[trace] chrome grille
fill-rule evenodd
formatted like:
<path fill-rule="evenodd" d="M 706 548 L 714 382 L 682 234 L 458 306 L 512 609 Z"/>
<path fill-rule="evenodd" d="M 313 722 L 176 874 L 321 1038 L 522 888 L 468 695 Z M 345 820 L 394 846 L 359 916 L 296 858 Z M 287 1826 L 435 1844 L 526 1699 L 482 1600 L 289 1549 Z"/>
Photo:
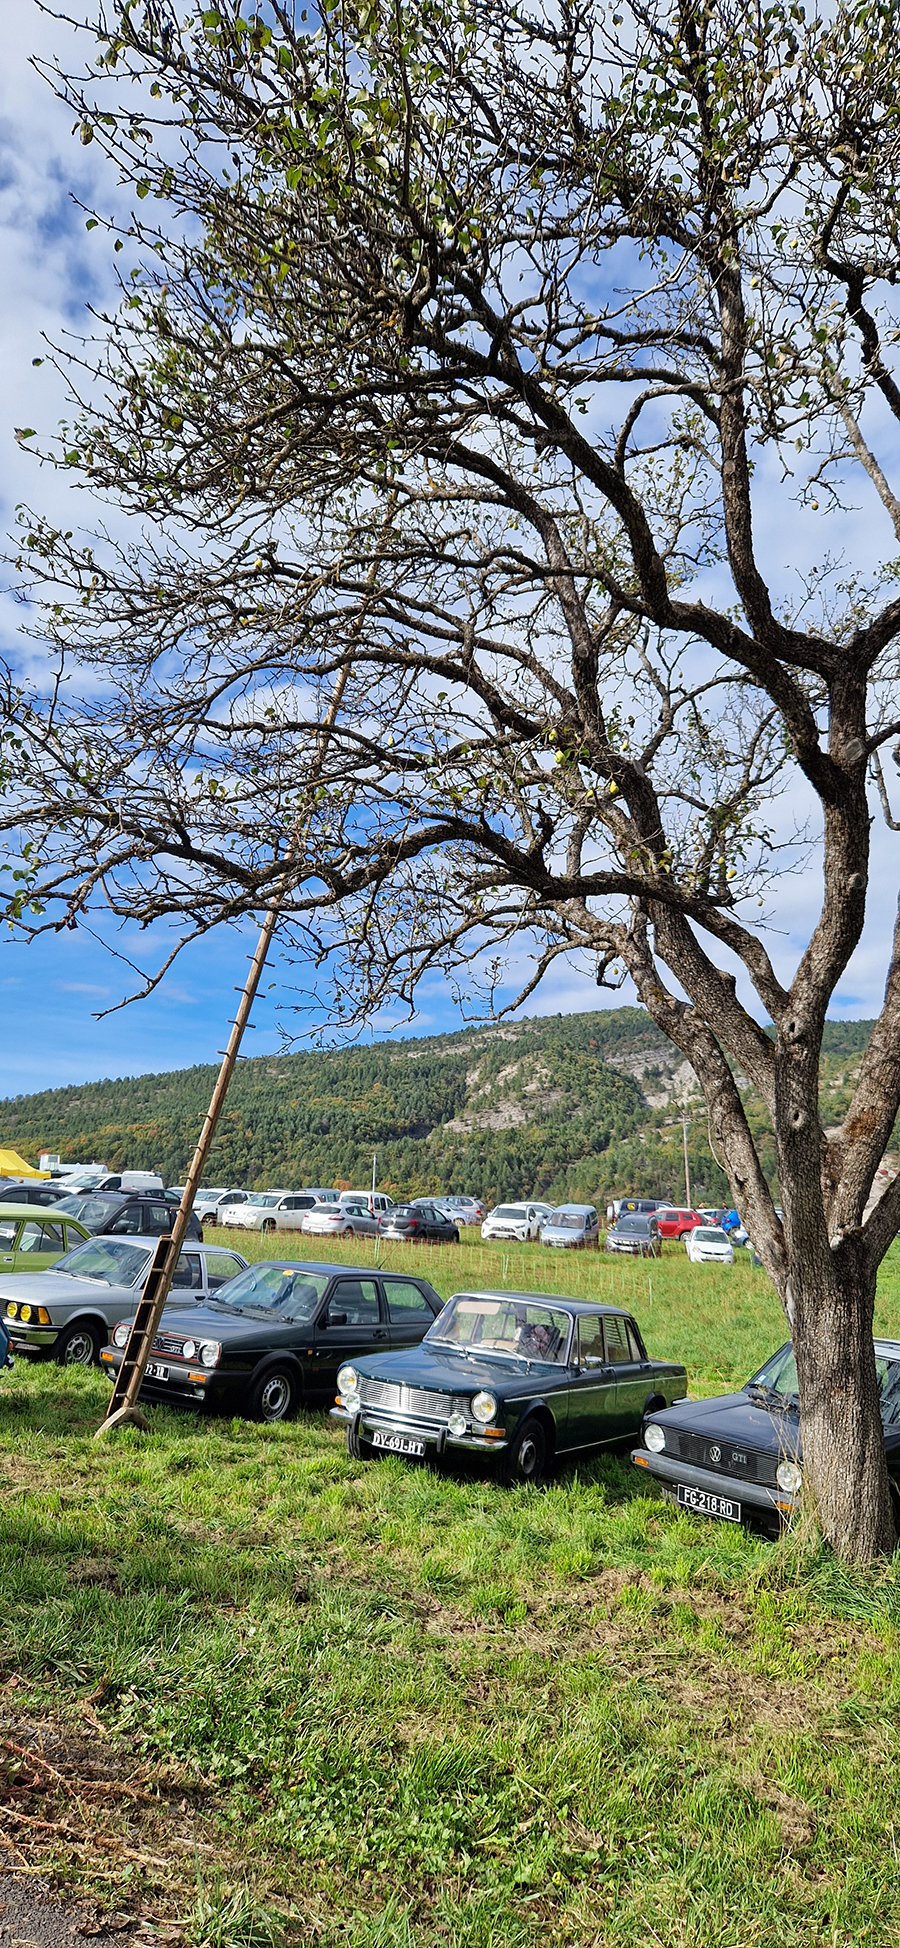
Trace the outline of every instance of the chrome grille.
<path fill-rule="evenodd" d="M 780 1456 L 741 1447 L 737 1444 L 726 1439 L 685 1432 L 677 1432 L 677 1451 L 680 1457 L 698 1466 L 743 1479 L 774 1484 L 776 1470 Z M 671 1437 L 667 1429 L 667 1446 Z"/>
<path fill-rule="evenodd" d="M 365 1406 L 378 1407 L 404 1415 L 446 1420 L 454 1409 L 454 1396 L 425 1389 L 384 1382 L 361 1376 L 359 1388 L 361 1400 Z"/>

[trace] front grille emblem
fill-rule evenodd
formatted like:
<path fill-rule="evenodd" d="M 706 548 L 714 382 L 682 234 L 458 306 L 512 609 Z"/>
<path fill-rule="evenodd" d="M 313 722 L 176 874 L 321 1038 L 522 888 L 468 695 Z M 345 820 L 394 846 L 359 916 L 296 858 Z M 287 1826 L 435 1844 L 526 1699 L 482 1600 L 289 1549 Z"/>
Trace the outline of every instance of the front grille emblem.
<path fill-rule="evenodd" d="M 708 1449 L 708 1459 L 713 1463 L 720 1463 L 722 1456 L 722 1452 L 719 1445 L 715 1444 Z"/>

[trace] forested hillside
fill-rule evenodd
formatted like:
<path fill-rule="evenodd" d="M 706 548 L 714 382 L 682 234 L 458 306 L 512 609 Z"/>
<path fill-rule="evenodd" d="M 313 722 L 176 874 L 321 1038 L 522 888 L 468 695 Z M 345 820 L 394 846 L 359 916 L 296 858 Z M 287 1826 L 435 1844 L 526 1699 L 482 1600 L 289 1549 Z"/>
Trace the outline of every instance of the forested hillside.
<path fill-rule="evenodd" d="M 687 1065 L 639 1008 L 494 1025 L 425 1039 L 247 1060 L 236 1071 L 206 1181 L 248 1185 L 366 1184 L 376 1150 L 379 1185 L 400 1192 L 475 1190 L 493 1199 L 530 1193 L 603 1202 L 616 1192 L 638 1187 L 650 1195 L 683 1197 L 682 1111 L 689 1116 L 689 1153 L 694 1195 L 705 1200 L 726 1195 L 726 1182 L 710 1151 L 704 1112 Z M 36 1160 L 39 1148 L 58 1150 L 62 1158 L 159 1169 L 168 1183 L 182 1179 L 215 1077 L 213 1065 L 42 1092 L 0 1102 L 0 1138 Z M 870 1022 L 828 1024 L 823 1065 L 823 1112 L 826 1122 L 839 1122 L 849 1096 L 853 1068 L 869 1036 Z M 774 1151 L 758 1103 L 748 1094 L 748 1111 L 761 1135 L 766 1167 L 774 1173 Z"/>

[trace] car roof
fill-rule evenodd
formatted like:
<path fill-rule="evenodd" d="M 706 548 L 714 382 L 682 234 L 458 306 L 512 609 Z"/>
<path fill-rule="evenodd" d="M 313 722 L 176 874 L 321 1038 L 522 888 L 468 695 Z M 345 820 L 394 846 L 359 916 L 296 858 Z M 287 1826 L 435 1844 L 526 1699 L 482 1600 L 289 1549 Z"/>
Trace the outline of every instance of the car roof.
<path fill-rule="evenodd" d="M 530 1291 L 509 1291 L 504 1289 L 474 1290 L 470 1288 L 453 1293 L 452 1298 L 485 1298 L 523 1302 L 535 1302 L 546 1303 L 574 1314 L 592 1316 L 599 1314 L 629 1317 L 633 1316 L 620 1307 L 571 1298 L 560 1294 Z"/>
<path fill-rule="evenodd" d="M 247 1269 L 255 1269 L 270 1266 L 294 1272 L 324 1274 L 332 1276 L 356 1276 L 360 1277 L 387 1276 L 393 1280 L 399 1278 L 419 1284 L 431 1282 L 423 1275 L 406 1273 L 385 1267 L 359 1266 L 293 1259 L 284 1261 L 271 1259 L 250 1262 Z M 210 1246 L 206 1249 L 230 1249 L 230 1247 L 216 1247 Z"/>
<path fill-rule="evenodd" d="M 589 1214 L 596 1210 L 596 1206 L 585 1204 L 566 1203 L 556 1205 L 552 1207 L 553 1210 L 567 1213 L 580 1215 Z"/>

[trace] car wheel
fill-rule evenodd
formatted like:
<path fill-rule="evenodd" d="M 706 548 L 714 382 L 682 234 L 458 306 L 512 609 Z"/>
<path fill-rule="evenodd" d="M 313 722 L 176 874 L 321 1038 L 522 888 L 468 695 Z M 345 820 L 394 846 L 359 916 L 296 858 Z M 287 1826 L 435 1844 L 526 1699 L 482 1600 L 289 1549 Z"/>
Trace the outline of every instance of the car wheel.
<path fill-rule="evenodd" d="M 501 1459 L 500 1478 L 504 1485 L 536 1484 L 542 1481 L 546 1471 L 548 1455 L 547 1437 L 543 1424 L 535 1417 L 529 1417 L 520 1428 L 509 1450 Z"/>
<path fill-rule="evenodd" d="M 272 1233 L 276 1228 L 274 1219 L 267 1219 L 262 1222 L 260 1227 L 261 1233 Z"/>
<path fill-rule="evenodd" d="M 460 1241 L 459 1230 L 454 1230 L 451 1237 L 451 1242 L 456 1245 L 458 1245 Z"/>
<path fill-rule="evenodd" d="M 340 1235 L 345 1238 L 352 1238 L 354 1235 L 353 1227 L 349 1225 L 343 1228 Z"/>
<path fill-rule="evenodd" d="M 290 1369 L 282 1366 L 274 1366 L 267 1369 L 251 1388 L 248 1401 L 248 1414 L 251 1419 L 273 1424 L 289 1419 L 297 1404 L 297 1383 L 294 1375 Z"/>
<path fill-rule="evenodd" d="M 353 1459 L 369 1461 L 375 1458 L 376 1451 L 372 1443 L 360 1437 L 355 1428 L 351 1426 L 347 1428 L 346 1443 L 348 1456 Z"/>
<path fill-rule="evenodd" d="M 86 1322 L 75 1322 L 61 1333 L 55 1344 L 54 1356 L 58 1363 L 65 1365 L 79 1365 L 87 1367 L 99 1364 L 99 1356 L 101 1340 L 97 1328 Z"/>

